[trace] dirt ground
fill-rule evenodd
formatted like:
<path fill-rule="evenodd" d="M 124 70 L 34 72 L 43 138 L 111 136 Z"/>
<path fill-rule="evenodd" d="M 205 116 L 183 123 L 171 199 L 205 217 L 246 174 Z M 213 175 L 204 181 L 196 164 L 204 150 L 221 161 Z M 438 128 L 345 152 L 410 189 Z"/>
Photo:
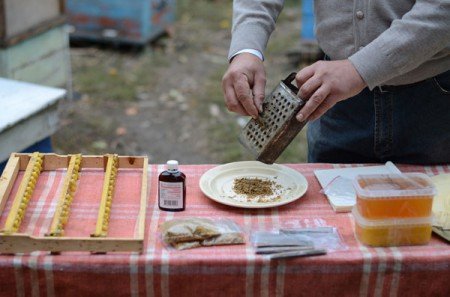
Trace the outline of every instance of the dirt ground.
<path fill-rule="evenodd" d="M 182 163 L 219 163 L 252 159 L 236 140 L 240 128 L 248 119 L 228 112 L 223 102 L 221 87 L 221 78 L 228 65 L 227 54 L 229 45 L 232 8 L 231 0 L 178 1 L 177 20 L 170 36 L 161 39 L 142 50 L 131 48 L 126 49 L 109 46 L 72 47 L 71 54 L 75 99 L 64 103 L 61 113 L 62 128 L 52 137 L 56 151 L 62 153 L 81 152 L 85 154 L 96 154 L 115 152 L 120 154 L 149 155 L 151 163 L 163 163 L 170 159 L 177 159 Z M 288 1 L 276 28 L 264 56 L 268 82 L 266 92 L 270 91 L 287 74 L 298 70 L 298 66 L 289 59 L 287 53 L 297 50 L 300 33 L 300 1 Z M 304 130 L 278 161 L 280 162 L 304 162 L 306 158 L 306 144 Z"/>

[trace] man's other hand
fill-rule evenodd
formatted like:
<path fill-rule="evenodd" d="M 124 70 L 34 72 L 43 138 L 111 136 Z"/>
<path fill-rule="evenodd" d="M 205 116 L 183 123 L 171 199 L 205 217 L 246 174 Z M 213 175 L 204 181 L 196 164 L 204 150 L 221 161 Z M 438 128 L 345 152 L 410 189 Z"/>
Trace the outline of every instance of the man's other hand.
<path fill-rule="evenodd" d="M 264 98 L 266 79 L 265 71 L 263 63 L 259 58 L 252 54 L 248 53 L 241 53 L 234 57 L 222 79 L 222 87 L 227 108 L 231 111 L 243 115 L 251 115 L 254 119 L 258 117 L 259 112 L 262 112 L 262 103 Z"/>
<path fill-rule="evenodd" d="M 338 102 L 347 99 L 360 93 L 367 85 L 349 60 L 338 60 L 336 61 L 319 61 L 303 69 L 297 73 L 296 80 L 297 84 L 300 88 L 298 96 L 308 101 L 297 115 L 297 120 L 302 121 L 308 120 L 311 121 L 317 119 Z"/>

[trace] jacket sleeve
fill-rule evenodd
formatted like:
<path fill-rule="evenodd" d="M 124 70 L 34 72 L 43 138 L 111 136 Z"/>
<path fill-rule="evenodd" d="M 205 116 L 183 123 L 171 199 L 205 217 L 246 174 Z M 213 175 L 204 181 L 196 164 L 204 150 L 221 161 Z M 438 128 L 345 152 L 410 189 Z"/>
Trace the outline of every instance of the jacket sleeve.
<path fill-rule="evenodd" d="M 389 28 L 366 46 L 348 58 L 371 89 L 378 86 L 395 77 L 406 73 L 416 68 L 450 45 L 450 0 L 417 0 L 412 9 L 400 19 L 394 20 Z"/>
<path fill-rule="evenodd" d="M 232 38 L 228 57 L 229 59 L 237 52 L 244 49 L 253 49 L 263 53 L 267 45 L 268 40 L 275 27 L 275 23 L 284 5 L 284 0 L 233 0 L 233 15 Z"/>

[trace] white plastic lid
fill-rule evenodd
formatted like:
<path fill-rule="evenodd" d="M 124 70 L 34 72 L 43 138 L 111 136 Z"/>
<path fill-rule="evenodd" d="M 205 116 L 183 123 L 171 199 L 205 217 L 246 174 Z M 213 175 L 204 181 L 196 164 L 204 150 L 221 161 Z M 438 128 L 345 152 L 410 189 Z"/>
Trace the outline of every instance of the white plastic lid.
<path fill-rule="evenodd" d="M 357 224 L 364 228 L 371 227 L 402 227 L 414 225 L 431 225 L 433 222 L 433 216 L 418 218 L 405 218 L 383 219 L 367 219 L 362 217 L 355 206 L 352 210 L 352 214 Z"/>
<path fill-rule="evenodd" d="M 385 199 L 388 197 L 411 197 L 432 196 L 436 195 L 436 190 L 434 185 L 429 177 L 422 173 L 404 173 L 400 174 L 381 174 L 359 175 L 354 179 L 353 184 L 358 197 L 364 199 L 374 199 L 381 198 Z"/>
<path fill-rule="evenodd" d="M 178 170 L 178 161 L 174 160 L 171 160 L 167 161 L 167 169 L 170 170 L 174 171 Z"/>

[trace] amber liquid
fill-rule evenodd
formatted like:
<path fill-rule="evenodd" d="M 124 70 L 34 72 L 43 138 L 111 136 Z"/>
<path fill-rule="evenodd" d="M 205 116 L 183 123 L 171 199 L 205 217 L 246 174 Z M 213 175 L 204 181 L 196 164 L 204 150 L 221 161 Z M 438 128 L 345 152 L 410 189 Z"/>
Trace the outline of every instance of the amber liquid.
<path fill-rule="evenodd" d="M 382 196 L 374 198 L 372 197 L 362 197 L 357 194 L 357 207 L 359 212 L 364 218 L 369 219 L 407 218 L 422 217 L 429 217 L 431 214 L 433 196 L 394 196 L 386 197 Z M 377 185 L 384 185 L 387 187 L 391 186 L 399 190 L 416 190 L 429 185 L 426 181 L 420 178 L 414 177 L 405 180 L 401 178 L 386 178 L 376 178 L 361 180 L 359 182 L 361 188 Z"/>
<path fill-rule="evenodd" d="M 377 219 L 400 218 L 429 217 L 431 213 L 432 203 L 432 196 L 424 196 L 420 197 L 386 197 L 384 200 L 382 196 L 377 199 L 366 199 L 358 197 L 357 202 L 357 206 L 358 210 L 363 217 L 367 219 Z"/>
<path fill-rule="evenodd" d="M 426 244 L 430 241 L 432 230 L 431 225 L 424 224 L 420 225 L 398 226 L 392 225 L 376 227 L 364 227 L 356 223 L 355 226 L 355 231 L 358 239 L 363 243 L 370 246 L 390 246 L 413 245 L 421 245 Z"/>
<path fill-rule="evenodd" d="M 186 200 L 186 189 L 185 182 L 186 178 L 185 174 L 180 171 L 176 170 L 177 171 L 166 170 L 168 171 L 163 171 L 159 176 L 159 182 L 176 183 L 182 183 L 183 193 L 181 207 L 173 208 L 168 208 L 161 205 L 160 192 L 161 189 L 159 187 L 158 194 L 158 203 L 159 209 L 166 211 L 183 211 L 185 210 Z"/>

